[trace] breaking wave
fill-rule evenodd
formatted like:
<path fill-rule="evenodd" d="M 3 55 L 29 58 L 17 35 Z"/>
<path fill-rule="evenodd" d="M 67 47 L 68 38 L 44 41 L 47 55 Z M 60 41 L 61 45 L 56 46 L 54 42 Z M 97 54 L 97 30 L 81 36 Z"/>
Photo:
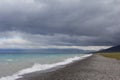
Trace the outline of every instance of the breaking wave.
<path fill-rule="evenodd" d="M 64 61 L 52 64 L 39 64 L 37 63 L 32 66 L 32 67 L 21 70 L 14 74 L 13 75 L 0 78 L 0 80 L 15 80 L 23 77 L 23 75 L 30 73 L 32 73 L 38 71 L 46 70 L 60 66 L 65 65 L 71 63 L 75 61 L 84 59 L 92 55 L 93 54 L 86 54 L 86 55 L 78 57 L 78 56 L 71 58 L 65 59 Z"/>

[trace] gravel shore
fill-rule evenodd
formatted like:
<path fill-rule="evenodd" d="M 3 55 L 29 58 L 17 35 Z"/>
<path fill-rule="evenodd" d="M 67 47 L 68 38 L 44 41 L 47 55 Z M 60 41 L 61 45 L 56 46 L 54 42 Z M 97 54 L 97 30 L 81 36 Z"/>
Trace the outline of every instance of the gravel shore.
<path fill-rule="evenodd" d="M 101 55 L 94 55 L 90 57 L 81 61 L 78 61 L 70 64 L 63 68 L 58 69 L 54 71 L 44 73 L 40 74 L 42 73 L 37 73 L 31 75 L 33 76 L 28 75 L 30 76 L 26 76 L 23 78 L 18 80 L 120 80 L 120 61 L 118 60 L 113 59 L 100 56 Z"/>

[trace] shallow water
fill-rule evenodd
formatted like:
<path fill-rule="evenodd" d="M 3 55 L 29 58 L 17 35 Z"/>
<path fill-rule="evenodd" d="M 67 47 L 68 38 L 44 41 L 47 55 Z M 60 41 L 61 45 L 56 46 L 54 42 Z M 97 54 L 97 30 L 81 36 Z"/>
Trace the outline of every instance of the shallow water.
<path fill-rule="evenodd" d="M 79 57 L 85 55 L 85 54 L 79 54 L 79 53 L 70 53 L 68 54 L 68 53 L 67 54 L 64 53 L 64 54 L 62 53 L 61 54 L 59 53 L 58 55 L 57 53 L 39 53 L 39 52 L 33 52 L 33 53 L 30 53 L 28 54 L 28 53 L 24 53 L 24 52 L 9 52 L 9 53 L 2 53 L 0 54 L 0 80 L 2 80 L 1 77 L 5 77 L 10 75 L 12 75 L 16 73 L 19 71 L 23 70 L 23 72 L 27 73 L 32 72 L 32 68 L 34 72 L 34 70 L 37 71 L 37 68 L 39 68 L 39 71 L 41 69 L 42 70 L 42 69 L 47 69 L 49 67 L 50 68 L 61 64 L 65 64 L 65 62 L 64 62 L 66 59 L 68 59 L 68 61 L 66 61 L 67 62 L 71 61 L 69 59 L 72 59 L 73 57 L 78 56 Z M 24 68 L 26 71 L 24 71 Z M 26 70 L 28 68 L 28 70 Z M 31 69 L 29 70 L 29 68 Z M 26 72 L 26 71 L 28 71 L 28 72 Z M 33 68 L 30 67 L 33 67 Z M 60 62 L 62 62 L 60 63 Z M 53 65 L 53 64 L 55 64 Z M 36 69 L 35 68 L 36 68 Z M 31 71 L 30 70 L 31 70 Z"/>

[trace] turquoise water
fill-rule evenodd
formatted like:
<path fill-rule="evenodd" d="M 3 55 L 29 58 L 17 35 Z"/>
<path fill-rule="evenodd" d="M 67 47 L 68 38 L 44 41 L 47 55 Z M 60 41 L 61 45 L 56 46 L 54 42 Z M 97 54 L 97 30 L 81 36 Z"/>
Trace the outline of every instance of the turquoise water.
<path fill-rule="evenodd" d="M 24 62 L 28 61 L 29 62 L 36 62 L 36 61 L 44 64 L 45 63 L 51 63 L 60 61 L 64 59 L 76 56 L 80 55 L 78 56 L 85 55 L 83 54 L 76 54 L 78 53 L 74 54 L 64 54 L 60 53 L 62 54 L 58 53 L 60 54 L 54 53 L 42 53 L 38 54 L 38 53 L 29 54 L 25 54 L 21 53 L 23 54 L 19 53 L 6 53 L 4 54 L 0 54 L 0 63 L 13 63 Z"/>
<path fill-rule="evenodd" d="M 78 57 L 83 56 L 86 54 L 74 53 L 68 53 L 70 54 L 66 53 L 67 54 L 63 53 L 49 53 L 33 52 L 23 52 L 15 51 L 13 52 L 1 52 L 0 55 L 0 80 L 2 80 L 1 77 L 4 77 L 12 75 L 20 71 L 25 69 L 29 68 L 31 69 L 30 70 L 34 69 L 37 71 L 35 68 L 36 66 L 37 63 L 37 69 L 38 67 L 40 71 L 40 69 L 44 69 L 44 66 L 46 67 L 47 70 L 47 67 L 50 67 L 54 65 L 54 64 L 56 65 L 58 65 L 54 63 L 57 63 L 62 62 L 66 60 L 67 59 L 71 58 L 71 59 L 76 56 Z M 45 66 L 46 64 L 48 65 L 46 66 Z M 32 67 L 34 67 L 34 68 L 30 68 Z"/>

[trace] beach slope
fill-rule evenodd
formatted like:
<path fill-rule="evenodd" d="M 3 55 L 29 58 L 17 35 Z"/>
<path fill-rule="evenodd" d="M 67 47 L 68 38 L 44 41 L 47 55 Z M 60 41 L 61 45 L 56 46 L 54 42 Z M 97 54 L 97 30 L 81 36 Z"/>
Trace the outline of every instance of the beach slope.
<path fill-rule="evenodd" d="M 32 76 L 26 76 L 23 78 L 19 80 L 120 80 L 120 61 L 115 59 L 107 58 L 96 54 L 88 58 L 81 61 L 78 61 L 68 65 L 65 67 L 54 71 L 40 74 L 39 73 L 35 74 L 32 74 Z"/>

